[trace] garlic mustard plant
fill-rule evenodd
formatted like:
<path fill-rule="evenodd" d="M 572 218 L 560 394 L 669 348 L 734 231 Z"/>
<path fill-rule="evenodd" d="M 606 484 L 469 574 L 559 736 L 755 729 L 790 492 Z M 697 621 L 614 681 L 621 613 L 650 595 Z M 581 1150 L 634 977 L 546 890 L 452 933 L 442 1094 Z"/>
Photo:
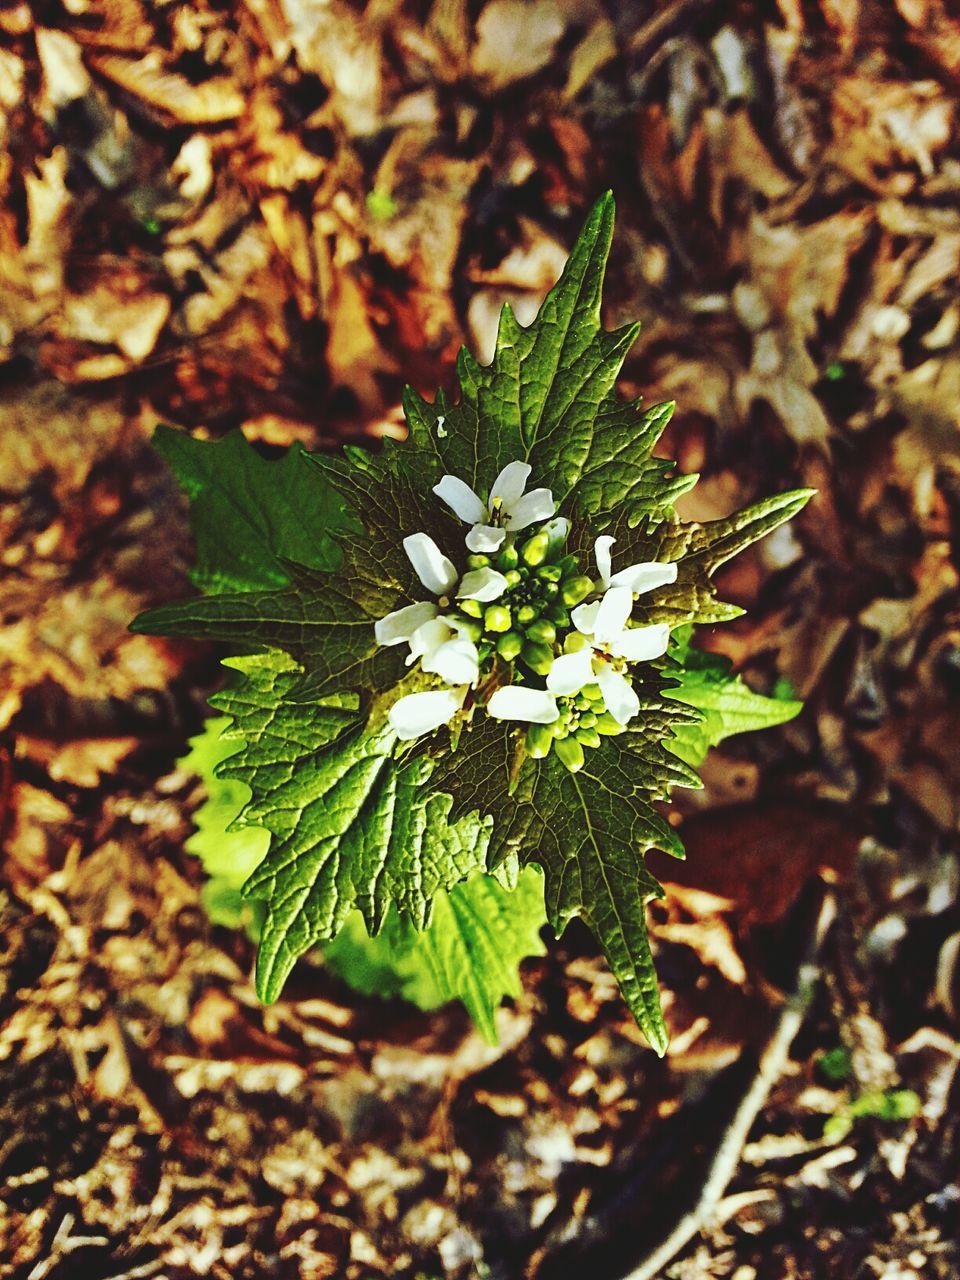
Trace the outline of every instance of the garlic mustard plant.
<path fill-rule="evenodd" d="M 693 626 L 725 622 L 742 611 L 718 600 L 712 576 L 719 565 L 801 510 L 811 491 L 794 489 L 707 524 L 684 523 L 673 505 L 697 480 L 652 453 L 674 406 L 622 401 L 615 383 L 637 327 L 607 332 L 600 322 L 601 287 L 613 229 L 613 198 L 606 196 L 593 208 L 558 283 L 526 329 L 504 307 L 492 364 L 481 366 L 464 350 L 457 364 L 458 396 L 405 394 L 408 440 L 320 455 L 294 448 L 279 462 L 265 462 L 237 435 L 214 445 L 162 428 L 156 440 L 190 494 L 202 596 L 152 610 L 134 623 L 136 630 L 204 637 L 235 645 L 230 684 L 212 700 L 238 749 L 216 767 L 221 777 L 244 783 L 251 797 L 232 825 L 268 831 L 269 849 L 246 878 L 242 893 L 263 906 L 256 983 L 262 999 L 276 1000 L 298 955 L 360 929 L 407 968 L 410 989 L 425 990 L 412 956 L 428 952 L 433 994 L 461 995 L 489 1032 L 496 1003 L 518 980 L 499 965 L 494 936 L 510 937 L 510 904 L 522 880 L 526 938 L 537 931 L 529 910 L 532 886 L 555 933 L 577 915 L 594 931 L 638 1023 L 658 1053 L 666 1044 L 644 906 L 663 891 L 644 863 L 648 849 L 682 857 L 681 841 L 658 807 L 675 786 L 699 786 L 694 767 L 724 734 L 789 718 L 798 707 L 758 697 L 689 643 Z"/>

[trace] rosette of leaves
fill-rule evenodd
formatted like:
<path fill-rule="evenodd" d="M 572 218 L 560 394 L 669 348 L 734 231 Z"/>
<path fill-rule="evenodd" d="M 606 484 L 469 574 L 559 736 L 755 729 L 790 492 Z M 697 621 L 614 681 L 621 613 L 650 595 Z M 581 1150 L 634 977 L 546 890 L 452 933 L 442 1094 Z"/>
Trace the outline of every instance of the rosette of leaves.
<path fill-rule="evenodd" d="M 377 644 L 375 624 L 422 595 L 403 541 L 422 533 L 450 555 L 464 557 L 463 528 L 432 490 L 451 474 L 484 495 L 507 462 L 524 460 L 537 484 L 548 485 L 570 531 L 565 550 L 587 571 L 596 537 L 613 536 L 621 562 L 675 564 L 676 579 L 637 599 L 633 625 L 720 624 L 742 611 L 718 600 L 711 576 L 720 565 L 802 509 L 812 491 L 797 490 L 760 501 L 724 520 L 697 525 L 679 521 L 673 503 L 697 481 L 652 452 L 673 410 L 670 404 L 647 409 L 618 398 L 614 384 L 638 327 L 606 332 L 600 322 L 601 288 L 613 228 L 613 200 L 608 194 L 592 209 L 560 279 L 531 325 L 523 329 L 504 307 L 492 364 L 482 367 L 464 350 L 458 362 L 459 397 L 428 401 L 409 389 L 404 400 L 409 439 L 322 456 L 294 449 L 279 463 L 262 463 L 238 436 L 211 446 L 162 429 L 158 442 L 190 495 L 199 558 L 194 580 L 209 594 L 149 611 L 134 624 L 142 632 L 212 638 L 245 653 L 234 683 L 215 699 L 241 745 L 220 770 L 251 789 L 238 823 L 270 832 L 270 849 L 244 885 L 245 894 L 266 904 L 256 974 L 261 999 L 276 999 L 297 957 L 316 943 L 335 938 L 355 910 L 374 936 L 394 909 L 416 931 L 427 927 L 436 898 L 480 872 L 493 872 L 508 889 L 526 864 L 542 868 L 547 918 L 557 934 L 577 915 L 593 930 L 640 1027 L 659 1054 L 667 1045 L 645 919 L 645 903 L 663 892 L 643 860 L 651 847 L 681 858 L 681 841 L 656 807 L 676 785 L 699 786 L 696 773 L 671 747 L 679 731 L 703 719 L 695 698 L 676 696 L 678 663 L 668 656 L 636 668 L 631 682 L 640 708 L 621 732 L 602 737 L 572 770 L 556 751 L 530 753 L 524 725 L 465 710 L 454 723 L 410 744 L 399 741 L 389 714 L 400 698 L 437 687 L 438 677 L 408 666 L 402 648 Z"/>

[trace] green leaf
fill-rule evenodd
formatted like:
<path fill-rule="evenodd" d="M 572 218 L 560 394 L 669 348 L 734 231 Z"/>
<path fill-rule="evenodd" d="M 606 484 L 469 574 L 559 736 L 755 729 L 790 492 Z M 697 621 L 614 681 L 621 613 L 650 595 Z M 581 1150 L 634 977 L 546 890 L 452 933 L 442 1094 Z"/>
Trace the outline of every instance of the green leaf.
<path fill-rule="evenodd" d="M 207 594 L 284 587 L 290 580 L 283 561 L 293 561 L 313 569 L 332 570 L 341 560 L 335 537 L 352 526 L 337 490 L 321 482 L 302 447 L 295 443 L 278 461 L 266 461 L 236 430 L 217 442 L 196 440 L 183 432 L 161 425 L 154 431 L 153 445 L 168 463 L 191 502 L 190 515 L 198 560 L 191 574 L 192 582 Z"/>
<path fill-rule="evenodd" d="M 478 874 L 436 895 L 432 919 L 422 932 L 396 910 L 390 911 L 381 934 L 370 937 L 359 915 L 351 916 L 338 936 L 323 949 L 328 963 L 350 984 L 367 994 L 401 996 L 427 1011 L 456 999 L 461 1001 L 487 1042 L 497 1043 L 495 1012 L 506 996 L 520 995 L 519 963 L 525 958 L 545 953 L 540 931 L 546 922 L 542 875 L 535 868 L 526 868 L 513 889 L 505 888 L 494 876 Z"/>
<path fill-rule="evenodd" d="M 696 477 L 668 477 L 674 465 L 651 454 L 672 413 L 673 404 L 659 405 L 639 417 L 637 402 L 625 403 L 616 398 L 615 385 L 624 359 L 637 336 L 638 324 L 609 333 L 601 327 L 601 292 L 613 231 L 614 201 L 609 192 L 594 205 L 557 284 L 548 294 L 535 321 L 527 328 L 520 327 L 508 305 L 502 309 L 493 362 L 481 367 L 467 351 L 462 351 L 456 368 L 462 396 L 455 405 L 441 392 L 433 405 L 408 388 L 404 403 L 413 445 L 428 465 L 430 479 L 447 472 L 458 476 L 484 494 L 506 461 L 528 460 L 539 483 L 548 483 L 565 513 L 593 520 L 596 533 L 605 529 L 612 507 L 622 505 L 635 523 L 644 514 L 660 514 L 695 483 Z"/>
<path fill-rule="evenodd" d="M 520 758 L 512 748 L 508 728 L 487 718 L 463 735 L 456 754 L 438 759 L 434 784 L 456 792 L 455 816 L 475 808 L 493 815 L 489 865 L 511 855 L 543 866 L 546 877 L 546 903 L 549 922 L 559 935 L 571 917 L 582 917 L 598 939 L 637 1023 L 659 1054 L 666 1050 L 666 1038 L 646 924 L 645 904 L 663 891 L 644 864 L 643 855 L 652 847 L 683 858 L 679 837 L 652 804 L 667 797 L 673 785 L 700 786 L 698 777 L 666 750 L 675 726 L 695 720 L 695 714 L 664 698 L 663 679 L 653 668 L 637 687 L 642 709 L 625 734 L 604 739 L 600 748 L 588 752 L 581 772 L 570 774 L 553 754 L 540 761 Z"/>
<path fill-rule="evenodd" d="M 474 815 L 449 823 L 450 798 L 425 786 L 433 766 L 422 758 L 408 763 L 392 758 L 396 740 L 379 709 L 366 724 L 357 715 L 355 700 L 340 695 L 308 706 L 290 702 L 285 695 L 296 683 L 300 672 L 287 656 L 274 652 L 227 662 L 243 677 L 210 701 L 234 720 L 226 736 L 241 739 L 241 749 L 220 765 L 221 776 L 243 782 L 252 796 L 234 827 L 263 827 L 272 834 L 270 850 L 245 884 L 244 893 L 267 903 L 257 963 L 257 989 L 263 1001 L 275 1001 L 295 960 L 317 942 L 335 937 L 351 911 L 358 908 L 371 932 L 378 931 L 392 902 L 421 928 L 427 923 L 435 894 L 483 868 L 489 825 Z"/>
<path fill-rule="evenodd" d="M 245 927 L 256 936 L 262 922 L 262 904 L 243 901 L 241 890 L 244 883 L 266 855 L 270 840 L 269 832 L 254 826 L 228 830 L 251 798 L 250 788 L 243 781 L 218 776 L 218 767 L 241 748 L 239 742 L 222 736 L 231 725 L 230 717 L 208 718 L 201 734 L 189 740 L 191 750 L 179 763 L 184 770 L 199 775 L 206 787 L 207 798 L 194 814 L 195 833 L 185 842 L 185 850 L 201 860 L 208 878 L 202 893 L 204 907 L 213 922 L 232 928 Z"/>
<path fill-rule="evenodd" d="M 740 677 L 731 674 L 732 664 L 723 656 L 697 650 L 686 644 L 674 653 L 679 664 L 674 674 L 678 686 L 664 690 L 666 695 L 700 711 L 702 719 L 677 727 L 674 738 L 668 745 L 675 755 L 694 767 L 702 764 L 710 749 L 729 737 L 744 732 L 769 728 L 793 719 L 802 710 L 802 703 L 794 700 L 767 697 L 751 690 Z"/>

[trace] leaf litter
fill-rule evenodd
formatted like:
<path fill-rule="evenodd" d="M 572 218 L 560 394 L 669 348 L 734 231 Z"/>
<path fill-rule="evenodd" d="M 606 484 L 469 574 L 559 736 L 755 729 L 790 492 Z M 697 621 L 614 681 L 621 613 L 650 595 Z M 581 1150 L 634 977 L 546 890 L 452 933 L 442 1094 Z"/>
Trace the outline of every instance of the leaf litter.
<path fill-rule="evenodd" d="M 9 7 L 0 15 L 2 504 L 0 820 L 6 840 L 1 999 L 0 1256 L 11 1274 L 332 1275 L 549 1276 L 579 1231 L 609 1275 L 626 1275 L 707 1167 L 682 1134 L 708 1134 L 743 1090 L 804 950 L 806 899 L 818 883 L 836 884 L 839 920 L 820 955 L 821 984 L 714 1223 L 669 1263 L 669 1277 L 956 1274 L 956 1251 L 957 881 L 958 521 L 956 100 L 960 24 L 934 1 L 746 7 L 537 4 L 531 40 L 506 42 L 516 5 L 239 6 L 231 13 L 199 3 L 163 10 L 117 0 L 102 6 Z M 587 935 L 571 927 L 561 947 L 524 965 L 525 992 L 500 1013 L 500 1049 L 488 1049 L 454 1008 L 430 1015 L 352 995 L 310 959 L 282 1003 L 263 1010 L 252 996 L 248 940 L 205 923 L 196 862 L 182 852 L 200 796 L 175 764 L 217 681 L 214 657 L 125 631 L 130 616 L 184 587 L 190 551 L 183 507 L 147 440 L 158 420 L 216 439 L 236 424 L 268 450 L 297 440 L 312 449 L 393 430 L 403 380 L 425 392 L 447 380 L 460 342 L 481 346 L 502 297 L 538 303 L 594 194 L 612 184 L 620 206 L 608 325 L 639 312 L 645 325 L 624 369 L 623 392 L 680 400 L 664 452 L 705 473 L 695 518 L 718 518 L 774 486 L 812 484 L 822 492 L 780 553 L 748 552 L 720 585 L 749 615 L 708 638 L 759 692 L 784 679 L 808 704 L 796 723 L 714 750 L 706 788 L 679 817 L 690 855 L 657 933 L 674 1052 L 661 1066 L 645 1052 Z M 840 1146 L 824 1145 L 824 1122 L 880 1089 L 915 1090 L 922 1108 L 912 1120 L 856 1119 Z M 633 1207 L 629 1243 L 607 1213 L 617 1194 Z M 852 1065 L 839 1083 L 820 1064 L 840 1046 Z M 608 1224 L 605 1260 L 591 1223 Z M 852 1203 L 864 1229 L 845 1229 Z"/>

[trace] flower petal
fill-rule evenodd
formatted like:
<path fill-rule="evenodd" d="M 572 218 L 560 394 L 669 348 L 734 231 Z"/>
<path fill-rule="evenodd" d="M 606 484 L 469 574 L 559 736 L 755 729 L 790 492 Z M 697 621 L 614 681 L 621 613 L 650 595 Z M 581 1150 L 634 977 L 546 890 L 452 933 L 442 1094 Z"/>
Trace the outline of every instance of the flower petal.
<path fill-rule="evenodd" d="M 625 629 L 611 647 L 617 656 L 625 658 L 628 662 L 649 661 L 662 656 L 667 650 L 670 632 L 669 624 L 655 624 L 651 625 Z"/>
<path fill-rule="evenodd" d="M 606 709 L 620 725 L 626 725 L 639 711 L 639 698 L 628 681 L 607 663 L 599 663 L 596 678 L 602 692 Z"/>
<path fill-rule="evenodd" d="M 429 659 L 424 659 L 421 663 L 422 670 L 435 673 L 448 685 L 474 685 L 479 677 L 479 655 L 475 644 L 464 636 L 457 636 L 438 647 Z"/>
<path fill-rule="evenodd" d="M 534 523 L 546 520 L 556 513 L 556 505 L 551 490 L 544 488 L 540 488 L 525 494 L 514 502 L 503 504 L 507 513 L 506 528 L 512 531 L 519 531 Z"/>
<path fill-rule="evenodd" d="M 593 653 L 588 646 L 576 652 L 565 654 L 555 658 L 546 680 L 548 690 L 558 696 L 569 696 L 580 692 L 585 686 L 593 681 Z"/>
<path fill-rule="evenodd" d="M 489 503 L 492 509 L 497 500 L 506 507 L 511 507 L 523 494 L 532 469 L 529 464 L 520 461 L 516 461 L 508 464 L 500 471 L 490 491 Z"/>
<path fill-rule="evenodd" d="M 600 606 L 601 601 L 595 601 L 577 606 L 571 614 L 571 618 L 578 631 L 585 635 L 592 636 L 596 619 Z"/>
<path fill-rule="evenodd" d="M 594 638 L 599 644 L 609 643 L 618 639 L 632 611 L 633 599 L 631 592 L 624 587 L 612 587 L 607 590 L 602 599 L 595 619 L 593 632 Z"/>
<path fill-rule="evenodd" d="M 457 477 L 447 474 L 433 487 L 432 492 L 437 496 L 465 523 L 474 524 L 485 519 L 488 513 L 483 503 L 476 493 L 463 481 Z"/>
<path fill-rule="evenodd" d="M 400 740 L 409 740 L 433 731 L 449 721 L 463 705 L 467 690 L 466 686 L 454 689 L 445 689 L 412 694 L 402 697 L 391 707 L 388 719 Z"/>
<path fill-rule="evenodd" d="M 436 616 L 438 607 L 431 602 L 421 602 L 406 606 L 390 613 L 376 622 L 374 629 L 377 643 L 382 646 L 390 646 L 407 641 L 419 627 Z"/>
<path fill-rule="evenodd" d="M 479 554 L 488 554 L 498 551 L 502 545 L 506 536 L 506 530 L 481 523 L 473 526 L 468 533 L 465 540 L 468 551 Z"/>
<path fill-rule="evenodd" d="M 507 581 L 504 575 L 488 567 L 470 571 L 464 575 L 457 590 L 457 599 L 473 599 L 485 603 L 499 598 L 507 588 Z"/>
<path fill-rule="evenodd" d="M 425 671 L 432 669 L 428 664 L 438 649 L 457 634 L 444 618 L 437 617 L 420 626 L 409 638 L 410 654 L 407 666 L 421 658 Z"/>
<path fill-rule="evenodd" d="M 544 526 L 543 531 L 548 537 L 548 559 L 554 558 L 556 554 L 565 544 L 570 531 L 571 523 L 566 517 L 558 516 L 552 519 Z"/>
<path fill-rule="evenodd" d="M 600 580 L 604 590 L 611 584 L 611 549 L 616 540 L 613 536 L 603 535 L 595 540 L 594 554 Z"/>
<path fill-rule="evenodd" d="M 487 704 L 488 714 L 497 719 L 514 720 L 532 723 L 548 724 L 558 720 L 559 712 L 554 696 L 548 692 L 520 686 L 503 686 L 495 691 Z"/>
<path fill-rule="evenodd" d="M 677 577 L 677 563 L 644 562 L 627 567 L 614 574 L 610 580 L 610 585 L 627 587 L 634 595 L 645 593 L 663 585 L 675 582 Z"/>
<path fill-rule="evenodd" d="M 404 550 L 423 586 L 434 595 L 441 596 L 447 594 L 456 584 L 458 575 L 455 566 L 440 550 L 432 538 L 425 533 L 418 533 L 403 538 Z"/>

